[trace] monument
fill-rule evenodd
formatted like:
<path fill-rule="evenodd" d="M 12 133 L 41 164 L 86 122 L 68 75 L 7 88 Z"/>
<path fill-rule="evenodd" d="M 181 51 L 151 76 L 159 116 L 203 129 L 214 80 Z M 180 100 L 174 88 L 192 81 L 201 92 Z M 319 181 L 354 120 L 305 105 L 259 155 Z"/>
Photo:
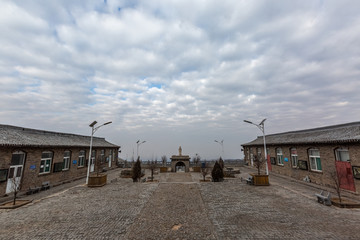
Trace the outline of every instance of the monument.
<path fill-rule="evenodd" d="M 179 171 L 189 172 L 190 163 L 190 159 L 189 155 L 182 155 L 182 150 L 181 145 L 178 150 L 179 150 L 179 155 L 172 155 L 171 160 L 171 172 L 181 172 Z"/>

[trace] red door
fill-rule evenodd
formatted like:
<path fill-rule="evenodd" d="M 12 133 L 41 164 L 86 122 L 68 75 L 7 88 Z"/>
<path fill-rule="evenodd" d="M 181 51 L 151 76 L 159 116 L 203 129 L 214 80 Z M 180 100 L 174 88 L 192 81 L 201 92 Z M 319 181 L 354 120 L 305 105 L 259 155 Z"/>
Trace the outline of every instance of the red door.
<path fill-rule="evenodd" d="M 272 167 L 270 159 L 270 155 L 268 155 L 267 158 L 268 170 L 271 171 L 272 171 Z"/>
<path fill-rule="evenodd" d="M 336 169 L 338 178 L 340 182 L 340 188 L 356 192 L 355 186 L 354 179 L 350 163 L 345 161 L 336 161 Z"/>

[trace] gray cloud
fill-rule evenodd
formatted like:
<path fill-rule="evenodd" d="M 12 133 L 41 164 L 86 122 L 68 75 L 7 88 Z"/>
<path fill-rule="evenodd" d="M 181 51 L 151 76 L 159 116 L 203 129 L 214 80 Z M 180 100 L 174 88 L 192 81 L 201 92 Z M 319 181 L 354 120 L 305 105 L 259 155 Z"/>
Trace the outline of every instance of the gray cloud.
<path fill-rule="evenodd" d="M 236 158 L 241 156 L 240 144 L 251 140 L 262 133 L 253 126 L 244 124 L 242 120 L 247 119 L 255 122 L 267 117 L 266 132 L 271 133 L 355 121 L 359 119 L 358 107 L 359 71 L 360 61 L 359 30 L 360 18 L 357 12 L 360 4 L 355 1 L 275 1 L 171 1 L 66 1 L 46 2 L 33 0 L 29 1 L 5 1 L 0 10 L 0 89 L 0 116 L 3 123 L 50 130 L 89 134 L 88 124 L 95 119 L 99 122 L 112 120 L 113 124 L 103 128 L 98 134 L 124 147 L 122 157 L 130 159 L 138 138 L 148 141 L 140 147 L 144 158 L 175 154 L 179 145 L 183 145 L 184 153 L 192 155 L 197 153 L 206 158 L 218 157 L 221 150 L 214 141 L 224 139 L 225 157 Z"/>

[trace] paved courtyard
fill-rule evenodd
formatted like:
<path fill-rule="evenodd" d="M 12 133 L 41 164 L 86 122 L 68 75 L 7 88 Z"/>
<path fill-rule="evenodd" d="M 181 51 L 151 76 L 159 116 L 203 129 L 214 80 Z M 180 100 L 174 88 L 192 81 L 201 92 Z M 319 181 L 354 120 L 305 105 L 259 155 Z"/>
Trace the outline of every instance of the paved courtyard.
<path fill-rule="evenodd" d="M 241 181 L 241 177 L 246 177 L 249 169 L 241 168 L 242 173 L 234 179 L 228 179 L 223 183 L 200 182 L 200 173 L 163 173 L 155 175 L 156 183 L 132 183 L 131 179 L 119 178 L 119 170 L 109 172 L 108 184 L 100 188 L 87 188 L 81 180 L 62 187 L 26 197 L 35 199 L 32 203 L 14 210 L 0 210 L 0 239 L 359 239 L 360 223 L 360 209 L 341 209 L 333 206 L 329 207 L 317 203 L 313 194 L 319 190 L 303 184 L 273 175 L 270 176 L 271 186 L 263 187 L 250 186 Z"/>

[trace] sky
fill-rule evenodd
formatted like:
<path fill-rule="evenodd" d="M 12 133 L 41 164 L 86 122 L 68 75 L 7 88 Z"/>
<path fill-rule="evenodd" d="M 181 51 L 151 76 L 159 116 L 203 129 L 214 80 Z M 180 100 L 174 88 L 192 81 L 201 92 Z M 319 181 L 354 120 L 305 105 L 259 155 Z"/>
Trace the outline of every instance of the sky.
<path fill-rule="evenodd" d="M 2 0 L 0 11 L 0 124 L 85 135 L 91 135 L 90 123 L 96 120 L 99 125 L 109 121 L 113 123 L 99 128 L 95 135 L 121 146 L 121 158 L 129 160 L 138 153 L 143 160 L 160 159 L 164 154 L 168 157 L 177 154 L 180 145 L 183 154 L 192 157 L 198 154 L 204 159 L 215 159 L 221 156 L 226 159 L 242 158 L 241 145 L 263 134 L 256 126 L 242 122 L 248 120 L 259 124 L 265 117 L 265 134 L 277 133 L 359 121 L 360 117 L 360 1 L 354 0 L 333 1 L 243 0 L 165 0 L 138 1 L 134 0 L 40 1 Z M 137 147 L 137 140 L 147 141 Z M 223 141 L 223 145 L 214 141 Z"/>

